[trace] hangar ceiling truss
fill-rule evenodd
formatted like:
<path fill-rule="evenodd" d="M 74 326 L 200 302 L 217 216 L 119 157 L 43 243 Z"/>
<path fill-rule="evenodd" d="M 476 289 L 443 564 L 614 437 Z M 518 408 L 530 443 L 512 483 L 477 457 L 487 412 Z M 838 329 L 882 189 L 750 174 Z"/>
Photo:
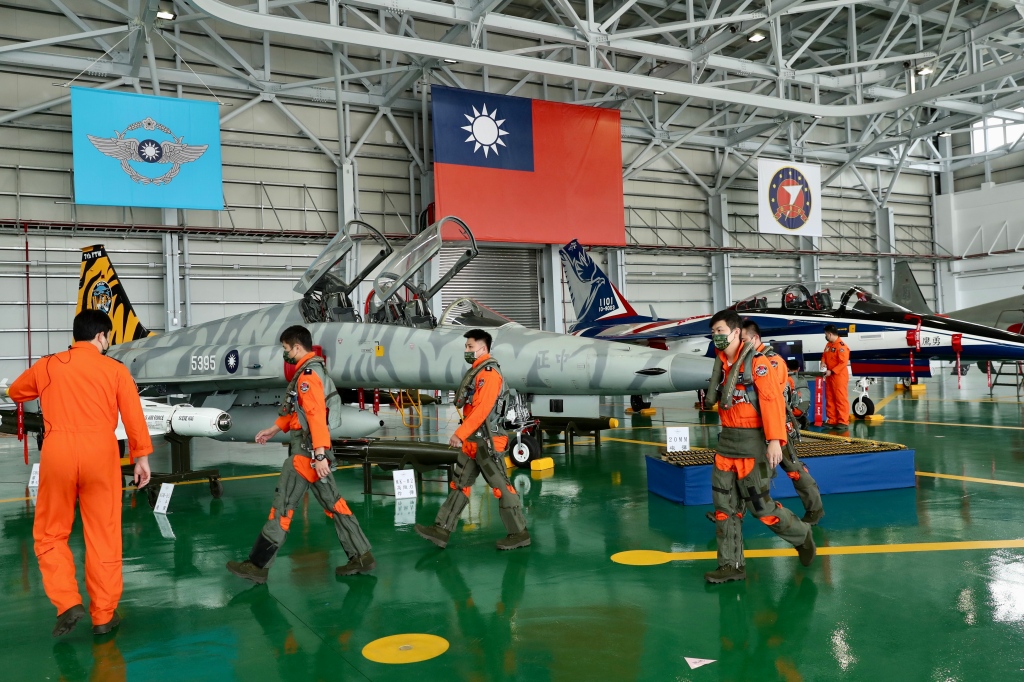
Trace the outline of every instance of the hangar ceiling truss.
<path fill-rule="evenodd" d="M 1010 0 L 397 0 L 259 0 L 254 4 L 208 0 L 30 0 L 30 10 L 64 16 L 75 31 L 26 41 L 1 35 L 0 68 L 70 80 L 77 75 L 94 87 L 133 87 L 137 90 L 232 99 L 235 104 L 222 110 L 225 122 L 261 102 L 270 102 L 337 167 L 357 153 L 363 140 L 322 140 L 291 111 L 296 104 L 337 108 L 339 132 L 345 127 L 340 104 L 376 111 L 374 122 L 426 108 L 426 85 L 434 83 L 521 95 L 525 86 L 540 87 L 547 98 L 623 110 L 623 139 L 637 144 L 636 154 L 624 160 L 624 178 L 634 180 L 653 167 L 672 168 L 710 197 L 752 179 L 760 154 L 826 164 L 825 187 L 852 177 L 875 206 L 886 205 L 901 172 L 945 173 L 1024 149 L 1024 140 L 1013 140 L 981 157 L 954 158 L 947 134 L 967 131 L 973 122 L 992 117 L 1024 123 L 1023 6 Z M 683 159 L 682 148 L 713 151 L 720 167 L 714 176 L 694 172 Z M 286 60 L 274 61 L 284 47 L 321 55 L 322 71 L 294 69 Z M 67 102 L 66 93 L 0 115 L 1 125 Z M 407 137 L 394 125 L 413 160 L 422 171 L 429 165 L 428 146 Z M 885 171 L 885 181 L 869 187 L 861 173 Z M 174 19 L 158 18 L 160 9 L 173 9 Z"/>

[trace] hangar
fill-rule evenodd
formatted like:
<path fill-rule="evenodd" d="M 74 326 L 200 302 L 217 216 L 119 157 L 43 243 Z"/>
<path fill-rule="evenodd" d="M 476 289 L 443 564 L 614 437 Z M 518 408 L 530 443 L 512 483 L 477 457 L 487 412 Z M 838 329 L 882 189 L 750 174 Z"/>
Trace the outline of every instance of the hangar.
<path fill-rule="evenodd" d="M 1020 670 L 1014 637 L 1024 617 L 1020 542 L 1012 526 L 1019 454 L 1024 223 L 1018 211 L 1024 129 L 1021 5 L 999 0 L 686 0 L 505 0 L 257 0 L 28 0 L 4 5 L 0 52 L 0 377 L 9 385 L 33 363 L 69 347 L 76 311 L 126 302 L 151 339 L 129 334 L 113 350 L 163 416 L 184 402 L 230 414 L 236 435 L 284 395 L 277 327 L 263 329 L 267 307 L 311 327 L 353 422 L 364 417 L 391 454 L 371 465 L 354 444 L 337 445 L 336 484 L 375 548 L 373 574 L 335 580 L 329 570 L 345 560 L 313 496 L 305 498 L 266 585 L 251 588 L 224 570 L 263 523 L 285 452 L 271 445 L 154 436 L 153 471 L 186 467 L 163 515 L 126 483 L 123 498 L 124 625 L 103 638 L 80 628 L 53 643 L 44 636 L 52 618 L 33 542 L 41 442 L 28 427 L 39 406 L 1 405 L 6 430 L 26 437 L 0 439 L 0 563 L 10 679 L 348 678 L 621 679 L 986 679 Z M 711 458 L 722 426 L 718 413 L 695 406 L 694 389 L 711 374 L 709 315 L 732 305 L 799 360 L 795 380 L 809 417 L 808 445 L 883 443 L 868 467 L 884 480 L 891 452 L 911 452 L 900 487 L 856 492 L 820 479 L 826 514 L 813 532 L 819 558 L 802 568 L 789 548 L 748 516 L 746 580 L 704 586 L 717 544 L 710 503 L 680 504 L 664 486 L 675 474 L 668 429 L 686 429 L 687 450 Z M 421 443 L 445 445 L 461 419 L 450 401 L 460 378 L 406 378 L 460 365 L 465 320 L 488 321 L 508 383 L 521 397 L 512 447 L 528 443 L 526 466 L 508 469 L 534 542 L 511 553 L 493 551 L 503 523 L 490 487 L 474 484 L 450 545 L 441 552 L 415 535 L 448 496 L 451 470 L 417 469 L 415 499 L 395 499 L 391 475 Z M 837 431 L 815 426 L 823 325 L 831 319 L 850 348 L 853 374 L 842 393 L 874 414 Z M 100 244 L 114 274 L 85 290 L 88 254 Z M 252 384 L 185 380 L 227 368 L 231 356 Z M 182 349 L 182 376 L 157 371 L 160 348 Z M 352 374 L 337 378 L 332 364 L 359 337 Z M 80 522 L 69 540 L 80 574 L 85 553 Z M 620 353 L 643 359 L 623 380 L 600 368 L 627 366 Z M 646 566 L 613 561 L 614 554 L 650 550 Z M 468 242 L 437 223 L 450 215 L 465 221 Z M 319 332 L 317 324 L 397 325 L 399 333 L 365 326 Z M 428 345 L 414 370 L 401 364 Z"/>

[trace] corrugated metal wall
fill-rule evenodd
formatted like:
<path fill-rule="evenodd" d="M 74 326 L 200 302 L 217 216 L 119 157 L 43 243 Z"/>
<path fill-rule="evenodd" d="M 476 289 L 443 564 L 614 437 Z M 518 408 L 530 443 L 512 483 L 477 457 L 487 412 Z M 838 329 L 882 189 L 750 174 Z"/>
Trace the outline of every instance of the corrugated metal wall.
<path fill-rule="evenodd" d="M 461 297 L 470 297 L 525 326 L 540 329 L 540 286 L 538 270 L 538 250 L 529 248 L 481 247 L 479 255 L 443 288 L 441 296 L 443 308 Z M 442 273 L 453 265 L 463 250 L 443 248 L 440 257 L 440 269 Z"/>

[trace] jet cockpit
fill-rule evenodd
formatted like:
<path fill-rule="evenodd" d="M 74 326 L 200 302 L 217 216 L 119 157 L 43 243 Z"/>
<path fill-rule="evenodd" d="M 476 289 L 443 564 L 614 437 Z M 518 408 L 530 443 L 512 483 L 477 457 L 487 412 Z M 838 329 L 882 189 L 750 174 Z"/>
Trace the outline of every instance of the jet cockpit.
<path fill-rule="evenodd" d="M 480 252 L 470 228 L 457 217 L 447 216 L 424 230 L 385 263 L 374 282 L 368 320 L 377 323 L 431 329 L 437 326 L 437 321 L 429 307 L 429 301 Z M 430 283 L 426 276 L 426 269 L 430 261 L 439 255 L 443 244 L 454 243 L 465 247 L 453 265 Z"/>
<path fill-rule="evenodd" d="M 766 290 L 743 299 L 736 303 L 734 308 L 739 313 L 812 314 L 817 315 L 828 314 L 841 315 L 852 312 L 864 314 L 897 313 L 909 313 L 910 311 L 858 286 L 845 287 L 831 283 L 809 282 L 791 284 Z M 834 294 L 840 294 L 837 301 Z"/>
<path fill-rule="evenodd" d="M 382 262 L 395 251 L 387 239 L 376 229 L 362 221 L 353 220 L 331 240 L 293 288 L 296 292 L 302 294 L 301 313 L 306 323 L 325 322 L 361 322 L 362 318 L 357 307 L 353 303 L 350 296 L 352 291 Z M 360 272 L 348 272 L 355 269 L 355 259 L 346 259 L 356 244 L 356 239 L 369 240 L 379 246 L 379 250 Z"/>

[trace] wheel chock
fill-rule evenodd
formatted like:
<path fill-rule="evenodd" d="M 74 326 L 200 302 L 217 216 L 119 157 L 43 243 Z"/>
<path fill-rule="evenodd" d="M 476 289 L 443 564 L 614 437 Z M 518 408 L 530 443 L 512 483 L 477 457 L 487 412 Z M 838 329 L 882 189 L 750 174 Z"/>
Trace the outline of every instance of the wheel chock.
<path fill-rule="evenodd" d="M 504 462 L 506 469 L 510 469 L 514 468 L 514 465 L 510 457 L 506 456 L 504 458 Z"/>
<path fill-rule="evenodd" d="M 530 467 L 532 471 L 541 471 L 555 468 L 555 461 L 550 457 L 545 457 L 536 459 L 530 462 Z"/>
<path fill-rule="evenodd" d="M 922 394 L 926 392 L 926 385 L 919 383 L 911 386 L 910 389 L 910 395 L 918 395 Z"/>
<path fill-rule="evenodd" d="M 639 414 L 642 416 L 653 416 L 657 414 L 657 409 L 652 407 L 653 408 L 647 408 L 640 410 Z"/>
<path fill-rule="evenodd" d="M 554 475 L 554 467 L 549 469 L 541 470 L 531 470 L 530 475 L 531 479 L 536 480 L 540 480 L 553 477 Z"/>
<path fill-rule="evenodd" d="M 878 414 L 873 414 L 865 417 L 863 421 L 870 425 L 874 425 L 881 424 L 885 419 L 884 415 Z"/>
<path fill-rule="evenodd" d="M 903 392 L 907 389 L 906 388 L 902 383 L 897 383 L 895 386 L 894 390 L 897 392 Z"/>

